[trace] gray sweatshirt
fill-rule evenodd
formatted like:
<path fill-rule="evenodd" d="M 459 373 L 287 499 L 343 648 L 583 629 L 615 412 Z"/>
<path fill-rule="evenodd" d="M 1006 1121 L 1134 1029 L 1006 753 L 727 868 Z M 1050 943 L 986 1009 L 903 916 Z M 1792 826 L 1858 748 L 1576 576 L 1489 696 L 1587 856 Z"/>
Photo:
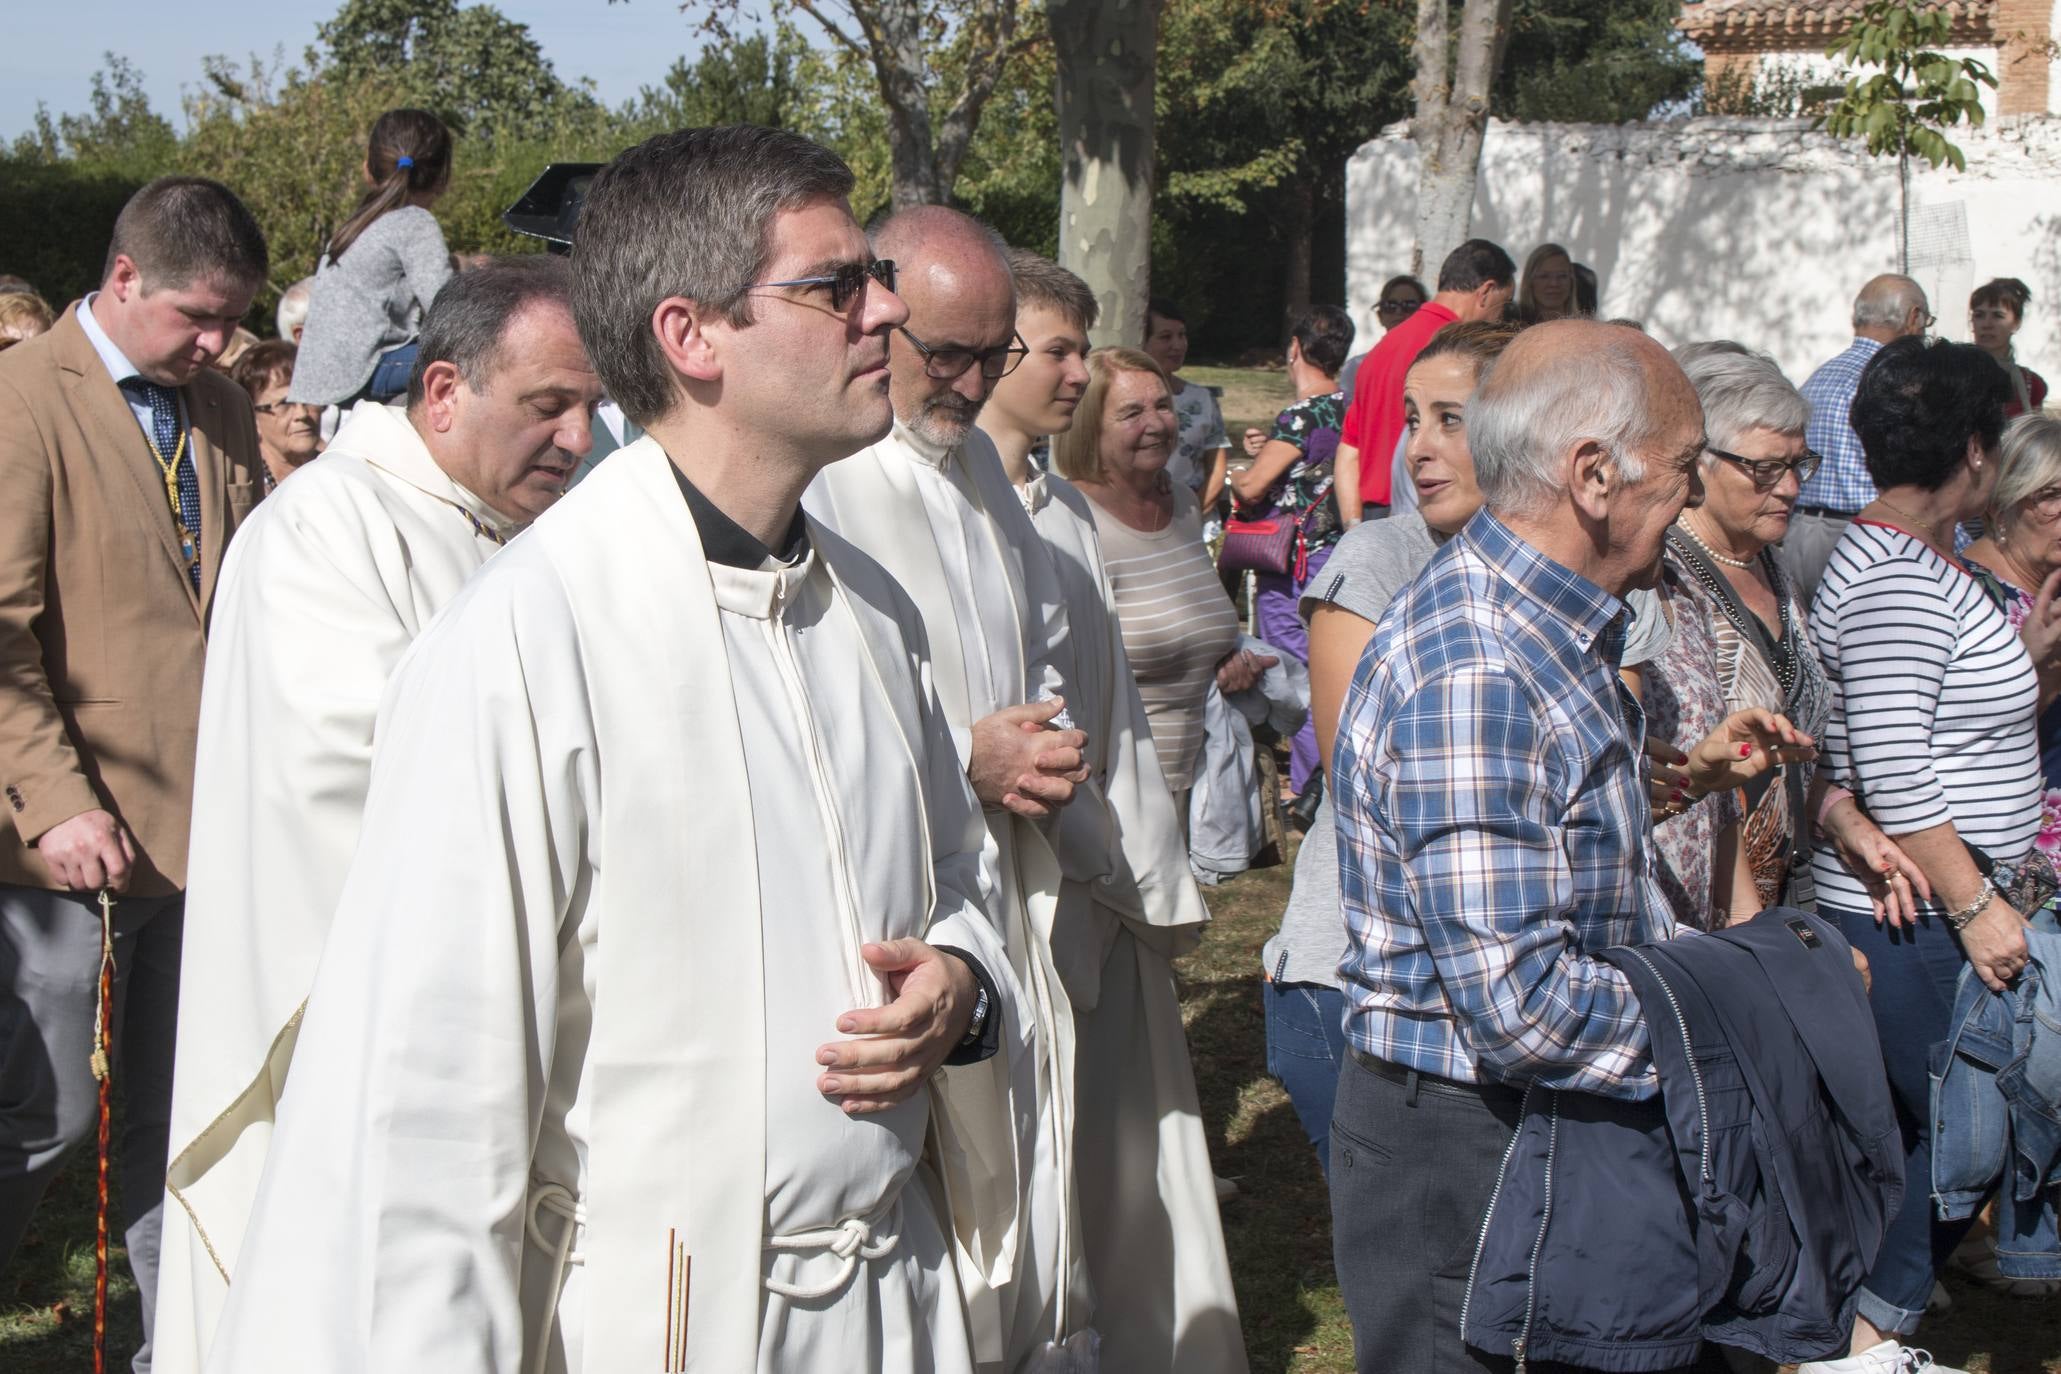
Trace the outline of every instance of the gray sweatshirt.
<path fill-rule="evenodd" d="M 289 392 L 292 401 L 323 405 L 339 404 L 355 397 L 369 383 L 380 355 L 415 338 L 427 306 L 452 272 L 448 248 L 435 218 L 422 207 L 406 206 L 380 216 L 359 235 L 340 260 L 324 258 L 312 285 L 308 315 Z"/>

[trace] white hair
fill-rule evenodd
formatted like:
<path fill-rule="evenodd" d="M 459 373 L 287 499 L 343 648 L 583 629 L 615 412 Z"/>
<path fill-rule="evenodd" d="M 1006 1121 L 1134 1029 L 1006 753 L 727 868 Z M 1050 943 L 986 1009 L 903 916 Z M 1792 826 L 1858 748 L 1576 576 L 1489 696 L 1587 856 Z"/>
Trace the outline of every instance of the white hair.
<path fill-rule="evenodd" d="M 2035 413 L 2018 416 L 2007 425 L 2002 439 L 2000 469 L 1991 495 L 1989 513 L 2000 535 L 2007 535 L 2015 522 L 2021 504 L 2044 489 L 2061 483 L 2061 420 L 2043 414 Z"/>
<path fill-rule="evenodd" d="M 1714 449 L 1732 449 L 1747 432 L 1760 427 L 1783 435 L 1802 435 L 1808 427 L 1812 409 L 1771 357 L 1728 339 L 1687 344 L 1674 350 L 1674 357 L 1696 389 L 1704 414 L 1706 435 Z M 1706 468 L 1719 460 L 1708 449 L 1702 457 Z"/>
<path fill-rule="evenodd" d="M 1872 327 L 1902 326 L 1912 311 L 1925 309 L 1926 299 L 1922 288 L 1914 279 L 1896 274 L 1882 274 L 1865 284 L 1855 299 L 1852 315 L 1852 327 L 1857 330 Z"/>
<path fill-rule="evenodd" d="M 311 291 L 313 278 L 304 278 L 290 286 L 281 295 L 276 310 L 275 319 L 279 337 L 291 342 L 294 330 L 305 325 L 309 312 Z"/>
<path fill-rule="evenodd" d="M 1628 484 L 1643 480 L 1646 468 L 1636 452 L 1651 442 L 1660 428 L 1653 419 L 1646 367 L 1629 339 L 1613 339 L 1589 351 L 1564 353 L 1514 376 L 1499 364 L 1486 369 L 1466 414 L 1467 437 L 1478 485 L 1488 508 L 1498 515 L 1536 516 L 1549 508 L 1563 487 L 1562 465 L 1568 452 L 1585 442 L 1599 442 L 1610 455 L 1617 472 Z"/>

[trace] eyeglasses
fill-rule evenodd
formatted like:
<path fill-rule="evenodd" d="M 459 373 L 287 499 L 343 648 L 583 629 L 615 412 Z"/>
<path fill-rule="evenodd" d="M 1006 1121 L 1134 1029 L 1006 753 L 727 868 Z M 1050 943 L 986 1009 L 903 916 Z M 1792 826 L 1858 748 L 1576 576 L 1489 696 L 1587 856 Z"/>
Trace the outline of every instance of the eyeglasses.
<path fill-rule="evenodd" d="M 1383 316 L 1392 315 L 1400 315 L 1407 316 L 1419 308 L 1423 302 L 1416 300 L 1383 300 L 1378 303 L 1376 313 Z"/>
<path fill-rule="evenodd" d="M 293 402 L 288 399 L 260 405 L 254 404 L 252 408 L 255 414 L 270 416 L 276 414 L 298 410 L 320 411 L 321 406 L 310 403 Z"/>
<path fill-rule="evenodd" d="M 2047 487 L 2024 499 L 2022 505 L 2025 510 L 2044 520 L 2052 520 L 2061 516 L 2061 487 Z"/>
<path fill-rule="evenodd" d="M 1792 461 L 1747 459 L 1712 447 L 1706 450 L 1712 455 L 1734 465 L 1747 474 L 1757 489 L 1766 490 L 1778 485 L 1784 476 L 1793 472 L 1801 483 L 1809 480 L 1822 465 L 1823 456 L 1807 449 L 1802 456 Z"/>
<path fill-rule="evenodd" d="M 896 266 L 893 260 L 875 259 L 867 263 L 849 263 L 839 267 L 831 274 L 753 284 L 750 290 L 796 287 L 828 287 L 833 311 L 843 312 L 851 302 L 863 294 L 869 281 L 878 283 L 890 292 L 895 290 Z"/>
<path fill-rule="evenodd" d="M 983 378 L 992 381 L 1008 376 L 1024 359 L 1030 351 L 1019 333 L 1014 335 L 1010 344 L 979 352 L 954 346 L 932 347 L 904 327 L 897 330 L 923 357 L 925 375 L 933 380 L 944 381 L 957 380 L 978 362 Z"/>

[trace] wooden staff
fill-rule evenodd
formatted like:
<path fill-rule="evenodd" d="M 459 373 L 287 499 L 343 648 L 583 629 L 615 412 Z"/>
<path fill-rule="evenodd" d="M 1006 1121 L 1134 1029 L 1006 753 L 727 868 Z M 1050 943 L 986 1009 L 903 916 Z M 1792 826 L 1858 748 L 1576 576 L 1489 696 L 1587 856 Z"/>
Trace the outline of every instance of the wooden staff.
<path fill-rule="evenodd" d="M 91 1067 L 98 1084 L 99 1101 L 95 1302 L 93 1326 L 93 1374 L 105 1374 L 108 1279 L 108 1239 L 111 1085 L 112 996 L 114 972 L 113 919 L 114 897 L 111 889 L 103 888 L 99 894 L 103 942 Z"/>

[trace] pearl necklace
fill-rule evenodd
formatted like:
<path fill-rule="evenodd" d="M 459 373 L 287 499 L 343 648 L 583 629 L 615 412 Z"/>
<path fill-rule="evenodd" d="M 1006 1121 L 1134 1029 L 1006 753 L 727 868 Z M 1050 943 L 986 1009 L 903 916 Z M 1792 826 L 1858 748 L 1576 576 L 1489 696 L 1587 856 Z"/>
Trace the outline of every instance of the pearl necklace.
<path fill-rule="evenodd" d="M 1702 552 L 1714 561 L 1724 566 L 1739 570 L 1749 570 L 1753 565 L 1753 559 L 1741 560 L 1732 558 L 1718 552 L 1699 536 L 1684 516 L 1677 519 L 1677 525 Z"/>

